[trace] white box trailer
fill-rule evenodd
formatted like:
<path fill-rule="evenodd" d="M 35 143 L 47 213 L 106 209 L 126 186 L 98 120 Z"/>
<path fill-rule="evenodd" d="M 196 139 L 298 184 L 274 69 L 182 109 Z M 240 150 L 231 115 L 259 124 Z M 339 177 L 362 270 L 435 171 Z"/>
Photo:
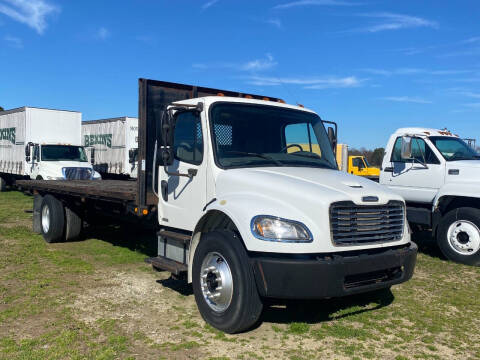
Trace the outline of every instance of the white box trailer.
<path fill-rule="evenodd" d="M 29 107 L 22 107 L 0 112 L 0 191 L 5 189 L 5 186 L 20 178 L 43 179 L 47 180 L 56 179 L 77 179 L 92 178 L 94 173 L 92 167 L 89 163 L 81 144 L 81 112 Z"/>
<path fill-rule="evenodd" d="M 83 144 L 86 150 L 87 155 L 95 170 L 105 176 L 114 175 L 125 175 L 133 178 L 137 177 L 138 136 L 138 118 L 126 117 L 122 117 L 96 120 L 84 121 L 82 125 L 82 134 Z"/>

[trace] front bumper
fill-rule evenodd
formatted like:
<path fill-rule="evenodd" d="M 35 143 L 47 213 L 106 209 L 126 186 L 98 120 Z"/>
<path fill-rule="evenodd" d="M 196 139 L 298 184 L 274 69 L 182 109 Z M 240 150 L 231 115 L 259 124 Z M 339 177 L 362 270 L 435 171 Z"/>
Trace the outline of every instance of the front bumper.
<path fill-rule="evenodd" d="M 418 246 L 412 242 L 405 246 L 386 249 L 378 249 L 348 253 L 324 254 L 316 256 L 294 257 L 254 255 L 251 257 L 257 286 L 261 295 L 265 297 L 288 299 L 312 299 L 338 297 L 377 290 L 407 281 L 412 277 L 416 261 Z"/>

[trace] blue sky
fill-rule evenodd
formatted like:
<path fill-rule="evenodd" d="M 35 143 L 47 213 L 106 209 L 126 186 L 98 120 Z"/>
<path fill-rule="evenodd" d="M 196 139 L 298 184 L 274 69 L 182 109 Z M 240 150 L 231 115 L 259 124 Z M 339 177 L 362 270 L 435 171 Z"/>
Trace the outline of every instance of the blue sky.
<path fill-rule="evenodd" d="M 232 1 L 226 0 L 180 1 L 153 0 L 121 1 L 0 0 L 0 105 L 6 108 L 28 105 L 82 111 L 84 120 L 126 115 L 137 116 L 137 79 L 141 77 L 256 93 L 280 97 L 291 103 L 300 103 L 318 112 L 322 118 L 339 122 L 340 141 L 354 146 L 371 148 L 384 145 L 393 129 L 405 126 L 447 127 L 462 136 L 480 138 L 479 122 L 480 106 L 480 1 L 396 1 L 312 0 Z"/>

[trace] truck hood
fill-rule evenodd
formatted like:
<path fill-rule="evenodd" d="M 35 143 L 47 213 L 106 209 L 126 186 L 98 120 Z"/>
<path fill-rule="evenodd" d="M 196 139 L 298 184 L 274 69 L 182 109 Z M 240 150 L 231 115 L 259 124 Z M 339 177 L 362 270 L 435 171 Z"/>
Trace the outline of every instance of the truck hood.
<path fill-rule="evenodd" d="M 480 160 L 462 160 L 460 161 L 455 161 L 447 162 L 446 169 L 446 183 L 454 183 L 458 182 L 463 183 L 467 182 L 480 184 Z M 458 169 L 458 172 L 450 173 Z"/>
<path fill-rule="evenodd" d="M 391 200 L 402 200 L 399 196 L 395 195 L 385 187 L 373 181 L 336 170 L 313 168 L 287 167 L 270 167 L 266 168 L 232 169 L 222 172 L 217 179 L 217 195 L 221 196 L 229 193 L 244 192 L 257 192 L 261 195 L 277 196 L 286 201 L 294 204 L 305 201 L 309 202 L 326 203 L 349 200 L 357 204 L 364 204 L 366 196 L 373 196 L 378 198 L 377 204 L 384 204 Z"/>
<path fill-rule="evenodd" d="M 263 241 L 256 238 L 251 231 L 251 221 L 255 216 L 264 215 L 301 222 L 311 231 L 314 240 L 310 243 L 294 244 L 276 242 L 274 246 L 275 252 L 288 253 L 319 253 L 356 250 L 370 248 L 392 246 L 407 242 L 410 238 L 405 226 L 404 237 L 396 242 L 374 243 L 349 246 L 335 246 L 331 240 L 330 219 L 330 208 L 332 203 L 350 201 L 358 205 L 373 205 L 385 204 L 392 200 L 404 201 L 401 197 L 375 182 L 340 171 L 328 169 L 289 167 L 270 167 L 266 168 L 230 169 L 218 174 L 216 184 L 216 200 L 208 208 L 224 212 L 233 220 L 244 240 L 248 250 L 253 251 L 272 252 L 272 246 L 269 241 Z M 367 200 L 378 200 L 373 202 Z"/>

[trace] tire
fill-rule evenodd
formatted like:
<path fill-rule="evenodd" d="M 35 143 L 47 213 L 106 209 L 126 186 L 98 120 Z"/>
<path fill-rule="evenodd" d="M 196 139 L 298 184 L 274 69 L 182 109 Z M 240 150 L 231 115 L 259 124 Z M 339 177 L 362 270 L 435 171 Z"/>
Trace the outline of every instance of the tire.
<path fill-rule="evenodd" d="M 442 252 L 448 259 L 458 263 L 475 266 L 480 266 L 480 209 L 467 207 L 463 207 L 449 211 L 443 216 L 437 230 L 437 242 L 439 247 Z"/>
<path fill-rule="evenodd" d="M 0 177 L 0 192 L 5 192 L 7 188 L 7 183 L 4 178 Z"/>
<path fill-rule="evenodd" d="M 249 261 L 247 253 L 239 237 L 230 231 L 214 231 L 203 236 L 194 254 L 192 272 L 194 293 L 196 302 L 203 319 L 212 326 L 227 333 L 237 333 L 250 329 L 258 320 L 264 307 L 257 289 L 252 268 Z M 207 299 L 209 290 L 212 295 L 223 294 L 219 298 L 211 300 Z M 214 282 L 220 277 L 222 290 L 217 292 L 216 286 L 220 285 Z M 214 270 L 207 271 L 213 266 L 219 271 L 220 275 L 215 275 Z M 230 269 L 230 278 L 227 274 Z"/>
<path fill-rule="evenodd" d="M 46 195 L 43 199 L 42 203 L 40 217 L 41 215 L 41 232 L 46 242 L 49 243 L 59 242 L 63 240 L 65 220 L 65 212 L 63 204 L 59 200 L 54 197 L 50 195 Z"/>
<path fill-rule="evenodd" d="M 83 225 L 83 222 L 80 216 L 69 208 L 65 206 L 65 241 L 72 241 L 78 239 L 81 233 Z"/>
<path fill-rule="evenodd" d="M 43 180 L 43 177 L 39 175 L 36 177 L 36 180 Z"/>

